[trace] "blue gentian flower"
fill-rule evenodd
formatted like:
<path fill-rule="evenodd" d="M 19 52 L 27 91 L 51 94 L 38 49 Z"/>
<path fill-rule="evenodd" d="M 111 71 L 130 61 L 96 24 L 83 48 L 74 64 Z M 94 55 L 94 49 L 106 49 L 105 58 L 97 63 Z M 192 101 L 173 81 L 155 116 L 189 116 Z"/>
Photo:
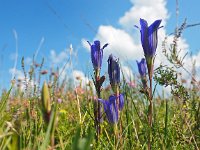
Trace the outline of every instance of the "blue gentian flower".
<path fill-rule="evenodd" d="M 143 84 L 143 88 L 146 89 L 147 85 L 147 81 L 146 76 L 147 71 L 145 58 L 142 58 L 140 62 L 136 61 L 138 66 L 138 70 L 140 74 L 142 83 Z"/>
<path fill-rule="evenodd" d="M 111 86 L 119 85 L 120 81 L 120 70 L 119 63 L 119 59 L 114 58 L 112 55 L 113 54 L 111 54 L 108 59 L 108 70 L 109 78 Z"/>
<path fill-rule="evenodd" d="M 101 49 L 100 45 L 100 41 L 98 40 L 96 40 L 95 42 L 94 40 L 94 44 L 90 44 L 90 43 L 91 42 L 87 41 L 89 43 L 91 50 L 91 58 L 93 66 L 93 67 L 95 70 L 100 69 L 101 69 L 102 62 L 103 56 L 103 49 L 109 45 L 107 44 L 105 44 Z"/>
<path fill-rule="evenodd" d="M 105 114 L 106 112 L 106 116 L 109 122 L 110 123 L 114 124 L 118 122 L 119 117 L 118 114 L 119 114 L 118 109 L 119 108 L 119 110 L 122 110 L 124 105 L 124 99 L 123 94 L 120 94 L 119 97 L 119 106 L 118 108 L 117 106 L 117 102 L 116 104 L 117 97 L 115 95 L 111 95 L 109 98 L 109 100 L 105 100 L 99 99 L 99 101 L 103 103 Z"/>
<path fill-rule="evenodd" d="M 138 66 L 138 70 L 139 72 L 141 77 L 145 77 L 146 75 L 147 70 L 146 72 L 147 69 L 146 68 L 146 63 L 145 58 L 142 58 L 140 62 L 136 61 Z"/>
<path fill-rule="evenodd" d="M 157 46 L 158 41 L 157 32 L 159 28 L 162 28 L 160 27 L 159 27 L 161 23 L 162 20 L 158 20 L 154 21 L 149 27 L 147 21 L 143 19 L 140 19 L 140 24 L 141 26 L 140 30 L 141 34 L 141 38 L 142 46 L 144 51 L 145 57 L 153 57 L 155 54 Z"/>

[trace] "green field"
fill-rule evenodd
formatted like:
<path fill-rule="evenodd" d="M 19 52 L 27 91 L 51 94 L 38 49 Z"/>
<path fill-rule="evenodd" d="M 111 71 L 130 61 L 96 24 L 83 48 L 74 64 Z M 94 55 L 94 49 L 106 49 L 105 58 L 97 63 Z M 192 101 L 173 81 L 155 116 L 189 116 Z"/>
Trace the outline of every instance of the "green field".
<path fill-rule="evenodd" d="M 155 54 L 150 58 L 145 54 L 146 60 L 152 61 L 147 66 L 149 70 L 143 76 L 135 75 L 135 78 L 128 80 L 123 76 L 123 70 L 120 71 L 121 76 L 119 82 L 114 71 L 118 66 L 110 66 L 111 72 L 108 71 L 109 75 L 103 76 L 104 72 L 100 72 L 100 67 L 95 68 L 94 61 L 94 74 L 89 75 L 90 82 L 84 83 L 82 77 L 76 77 L 76 85 L 72 79 L 67 78 L 60 80 L 59 71 L 52 72 L 43 70 L 44 61 L 36 65 L 34 59 L 29 71 L 24 66 L 24 59 L 22 58 L 21 64 L 25 80 L 13 79 L 10 89 L 2 91 L 0 103 L 0 150 L 44 150 L 48 149 L 77 150 L 87 150 L 91 149 L 100 150 L 108 149 L 121 150 L 153 149 L 158 150 L 198 150 L 200 146 L 200 82 L 196 80 L 195 63 L 191 73 L 185 68 L 183 62 L 184 58 L 179 57 L 179 51 L 177 48 L 177 42 L 182 32 L 186 26 L 184 22 L 174 35 L 174 39 L 169 48 L 165 48 L 165 42 L 163 42 L 163 54 L 170 65 L 166 66 L 159 65 L 159 67 L 150 69 L 157 58 Z M 113 94 L 117 95 L 116 101 L 110 105 L 106 105 L 108 110 L 105 112 L 104 100 L 108 100 L 109 96 Z M 186 80 L 180 74 L 184 72 L 190 76 Z M 120 93 L 123 94 L 124 104 L 122 107 L 122 99 L 118 98 Z M 168 87 L 170 95 L 166 93 L 162 86 Z M 114 59 L 119 66 L 120 70 L 120 62 Z M 112 114 L 117 112 L 118 115 Z"/>

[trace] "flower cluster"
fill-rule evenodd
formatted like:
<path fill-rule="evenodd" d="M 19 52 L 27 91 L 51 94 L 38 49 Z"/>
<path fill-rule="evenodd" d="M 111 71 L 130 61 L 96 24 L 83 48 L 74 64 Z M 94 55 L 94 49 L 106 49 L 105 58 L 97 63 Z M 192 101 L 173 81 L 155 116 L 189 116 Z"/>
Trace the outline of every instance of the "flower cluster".
<path fill-rule="evenodd" d="M 110 96 L 108 100 L 104 100 L 99 97 L 98 95 L 99 102 L 100 102 L 103 104 L 105 113 L 109 122 L 112 123 L 117 123 L 119 118 L 119 111 L 121 111 L 124 105 L 124 99 L 123 94 L 121 94 L 119 93 L 120 81 L 120 74 L 119 59 L 117 59 L 111 54 L 108 59 L 108 71 L 110 83 L 113 90 L 114 94 Z M 103 53 L 103 49 L 109 45 L 107 44 L 105 44 L 101 49 L 100 43 L 101 42 L 97 40 L 93 42 L 95 43 L 94 44 L 90 44 L 89 40 L 88 43 L 89 43 L 91 50 L 91 58 L 94 70 L 94 72 L 95 78 L 93 79 L 97 93 L 97 94 L 100 95 L 100 89 L 105 79 L 105 76 L 100 77 L 100 70 L 102 65 Z M 95 110 L 94 111 L 95 119 L 99 121 L 95 121 L 98 122 L 100 122 L 101 118 L 98 117 L 101 116 L 97 114 L 99 113 L 100 115 L 100 110 L 99 106 L 94 105 Z M 96 110 L 97 108 L 99 112 L 97 113 L 96 114 L 97 110 Z"/>
<path fill-rule="evenodd" d="M 102 64 L 103 54 L 103 49 L 109 45 L 107 44 L 105 44 L 101 49 L 100 42 L 101 41 L 96 40 L 95 42 L 94 40 L 94 44 L 90 44 L 89 40 L 88 43 L 89 43 L 91 50 L 91 59 L 93 66 L 94 72 L 94 76 L 93 80 L 96 90 L 98 97 L 99 98 L 100 98 L 101 88 L 102 85 L 105 80 L 105 76 L 100 77 L 100 72 Z M 100 123 L 102 119 L 102 115 L 100 101 L 94 101 L 94 122 L 96 130 L 97 136 L 97 140 L 99 136 L 101 130 Z"/>
<path fill-rule="evenodd" d="M 143 19 L 140 19 L 140 23 L 141 27 L 140 29 L 141 37 L 141 41 L 144 53 L 145 59 L 144 58 L 140 61 L 142 62 L 137 62 L 138 66 L 139 74 L 140 72 L 141 79 L 143 86 L 143 90 L 142 88 L 141 92 L 144 93 L 149 101 L 148 112 L 148 122 L 150 129 L 148 143 L 148 148 L 149 150 L 151 149 L 151 145 L 152 137 L 151 133 L 153 122 L 153 90 L 152 83 L 153 71 L 155 56 L 156 51 L 158 42 L 158 38 L 157 33 L 158 29 L 160 28 L 161 20 L 158 20 L 154 21 L 149 27 L 147 21 Z M 149 86 L 147 85 L 148 81 L 146 79 L 146 65 L 147 65 L 149 81 Z M 146 63 L 145 61 L 146 59 Z"/>
<path fill-rule="evenodd" d="M 119 93 L 120 83 L 120 74 L 119 59 L 117 59 L 111 54 L 108 59 L 108 71 L 110 83 L 114 93 L 116 94 L 110 96 L 108 100 L 104 100 L 100 99 L 98 100 L 103 103 L 104 107 L 104 110 L 106 114 L 107 118 L 109 122 L 114 124 L 118 122 L 119 118 L 119 110 L 120 112 L 123 108 L 124 104 L 124 95 Z"/>
<path fill-rule="evenodd" d="M 100 72 L 102 64 L 103 54 L 103 49 L 109 45 L 105 44 L 101 49 L 100 41 L 97 40 L 92 44 L 89 43 L 91 50 L 91 59 L 93 66 L 94 72 L 94 76 L 93 80 L 96 90 L 98 98 L 98 101 L 94 101 L 94 125 L 96 129 L 97 140 L 98 140 L 100 133 L 101 128 L 100 123 L 102 118 L 101 103 L 103 104 L 104 111 L 106 115 L 108 122 L 116 125 L 118 121 L 120 116 L 120 112 L 124 106 L 124 95 L 120 91 L 120 70 L 119 59 L 114 57 L 111 53 L 108 59 L 108 71 L 110 84 L 112 88 L 113 94 L 111 94 L 107 100 L 101 99 L 101 86 L 105 80 L 105 76 L 100 77 Z M 140 27 L 135 26 L 140 29 L 141 37 L 141 43 L 143 50 L 145 58 L 142 58 L 141 61 L 137 61 L 138 70 L 141 78 L 142 83 L 142 87 L 141 92 L 144 93 L 149 101 L 148 120 L 149 126 L 152 127 L 153 113 L 153 102 L 152 81 L 154 62 L 157 47 L 158 43 L 158 38 L 157 34 L 159 27 L 160 29 L 161 20 L 155 20 L 149 27 L 146 20 L 140 18 Z M 149 138 L 148 144 L 148 148 L 151 149 L 151 138 Z M 119 137 L 117 130 L 117 125 L 115 132 L 116 137 Z M 148 78 L 146 77 L 148 72 Z"/>

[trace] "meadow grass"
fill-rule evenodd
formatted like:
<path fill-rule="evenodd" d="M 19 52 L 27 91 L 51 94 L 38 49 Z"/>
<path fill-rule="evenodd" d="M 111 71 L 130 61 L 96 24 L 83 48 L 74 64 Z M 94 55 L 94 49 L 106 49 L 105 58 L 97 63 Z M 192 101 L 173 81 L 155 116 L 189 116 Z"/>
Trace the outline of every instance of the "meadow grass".
<path fill-rule="evenodd" d="M 195 80 L 195 74 L 191 74 L 191 84 L 185 87 L 184 80 L 177 77 L 179 72 L 165 66 L 161 66 L 159 71 L 155 71 L 154 83 L 166 86 L 171 86 L 172 96 L 166 96 L 164 91 L 157 94 L 153 89 L 153 119 L 152 127 L 149 126 L 148 117 L 148 108 L 149 102 L 146 96 L 141 93 L 141 86 L 137 77 L 134 80 L 127 82 L 124 77 L 120 85 L 120 92 L 124 94 L 125 103 L 124 108 L 120 113 L 120 117 L 117 124 L 110 124 L 107 120 L 105 113 L 102 113 L 101 123 L 100 124 L 101 130 L 97 141 L 96 137 L 94 109 L 93 104 L 96 98 L 94 87 L 92 82 L 88 83 L 83 86 L 82 79 L 77 77 L 79 84 L 75 86 L 70 80 L 59 80 L 59 71 L 46 73 L 42 68 L 44 60 L 38 66 L 33 62 L 28 76 L 25 69 L 23 59 L 22 60 L 22 69 L 24 72 L 25 78 L 24 82 L 19 80 L 14 81 L 10 89 L 2 92 L 0 103 L 0 149 L 19 150 L 19 149 L 34 150 L 58 149 L 67 150 L 80 150 L 97 149 L 95 150 L 110 149 L 119 150 L 148 149 L 149 132 L 151 132 L 151 149 L 188 150 L 199 149 L 200 145 L 200 109 L 199 82 Z M 50 105 L 50 114 L 44 111 L 45 107 L 43 104 L 46 100 L 40 83 L 42 76 L 50 76 L 47 83 L 48 87 L 48 93 Z M 184 67 L 180 60 L 176 51 L 171 51 L 166 57 L 174 66 Z M 106 100 L 112 91 L 110 86 L 105 85 L 101 90 L 101 98 Z M 176 41 L 172 44 L 172 48 L 176 46 Z M 133 82 L 135 86 L 131 86 L 128 82 Z M 180 37 L 175 36 L 175 40 Z M 46 115 L 49 115 L 47 120 Z M 36 74 L 38 77 L 36 81 Z"/>

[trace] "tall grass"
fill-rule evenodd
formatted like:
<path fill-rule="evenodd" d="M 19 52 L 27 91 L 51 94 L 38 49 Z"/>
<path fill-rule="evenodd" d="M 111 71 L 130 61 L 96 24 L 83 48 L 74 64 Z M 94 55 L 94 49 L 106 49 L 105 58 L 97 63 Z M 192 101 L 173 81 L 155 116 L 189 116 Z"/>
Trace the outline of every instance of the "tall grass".
<path fill-rule="evenodd" d="M 185 88 L 183 81 L 189 79 L 179 80 L 177 70 L 161 66 L 155 74 L 155 85 L 160 84 L 166 86 L 171 86 L 172 96 L 165 96 L 164 91 L 162 95 L 157 94 L 152 101 L 154 109 L 153 114 L 153 121 L 151 129 L 149 128 L 148 115 L 148 101 L 144 95 L 140 92 L 141 87 L 139 82 L 136 82 L 139 78 L 134 79 L 134 81 L 127 81 L 124 79 L 121 83 L 120 92 L 124 94 L 125 103 L 125 107 L 120 113 L 119 123 L 117 124 L 118 132 L 117 139 L 115 135 L 115 126 L 108 123 L 105 113 L 102 114 L 103 120 L 100 124 L 101 128 L 101 135 L 99 132 L 98 144 L 95 139 L 95 119 L 93 111 L 94 107 L 93 103 L 96 98 L 93 89 L 93 84 L 89 83 L 82 87 L 82 78 L 76 77 L 81 83 L 75 87 L 71 84 L 70 80 L 59 80 L 59 71 L 49 72 L 42 71 L 44 60 L 40 64 L 36 65 L 33 57 L 33 63 L 28 75 L 27 75 L 23 59 L 22 60 L 22 67 L 25 77 L 24 82 L 16 81 L 8 91 L 3 91 L 1 96 L 0 107 L 0 149 L 18 150 L 21 149 L 31 150 L 42 149 L 59 149 L 66 150 L 71 149 L 75 150 L 102 149 L 147 149 L 148 145 L 148 140 L 150 129 L 152 134 L 151 149 L 199 149 L 200 145 L 200 103 L 199 82 L 195 78 L 195 70 L 191 75 L 191 85 Z M 46 122 L 44 116 L 40 84 L 42 76 L 46 76 L 49 75 L 48 85 L 51 107 L 50 120 Z M 166 54 L 166 49 L 162 50 L 171 64 L 179 67 L 185 67 L 181 62 L 183 58 L 179 59 L 176 47 L 176 39 L 180 37 L 177 32 L 169 54 Z M 111 87 L 108 86 L 101 89 L 101 99 L 107 99 L 111 92 Z M 131 86 L 128 82 L 135 82 L 135 87 Z"/>

